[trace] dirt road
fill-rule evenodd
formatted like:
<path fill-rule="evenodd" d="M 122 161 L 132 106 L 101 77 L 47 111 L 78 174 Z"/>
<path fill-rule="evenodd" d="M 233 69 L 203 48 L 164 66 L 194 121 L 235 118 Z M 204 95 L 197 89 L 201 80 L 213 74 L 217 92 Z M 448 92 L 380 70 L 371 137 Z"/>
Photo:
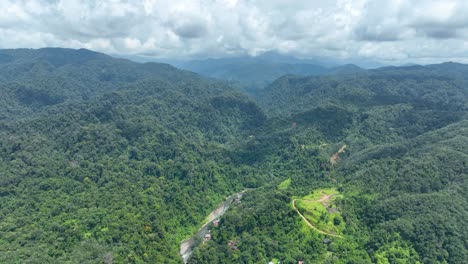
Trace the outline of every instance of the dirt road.
<path fill-rule="evenodd" d="M 343 236 L 338 235 L 325 232 L 321 230 L 320 230 L 311 223 L 309 221 L 297 208 L 295 203 L 297 199 L 293 199 L 295 200 L 292 200 L 292 204 L 293 208 L 305 222 L 309 227 L 313 229 L 319 233 L 332 237 L 343 238 Z M 321 202 L 331 198 L 331 194 L 327 196 L 329 197 L 323 198 L 328 195 L 324 195 L 324 196 L 320 199 L 315 202 Z"/>

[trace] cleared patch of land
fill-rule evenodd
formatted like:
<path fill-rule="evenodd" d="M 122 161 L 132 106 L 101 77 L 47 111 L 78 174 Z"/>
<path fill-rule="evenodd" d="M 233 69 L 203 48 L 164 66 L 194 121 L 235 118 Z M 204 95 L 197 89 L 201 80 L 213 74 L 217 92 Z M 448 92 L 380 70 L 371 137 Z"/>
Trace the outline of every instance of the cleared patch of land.
<path fill-rule="evenodd" d="M 285 180 L 278 185 L 278 189 L 280 190 L 284 190 L 288 188 L 290 186 L 291 182 L 291 178 L 289 178 Z"/>
<path fill-rule="evenodd" d="M 348 145 L 343 145 L 339 150 L 330 157 L 330 161 L 332 165 L 335 165 L 340 159 L 339 154 L 345 151 L 345 150 L 347 146 Z"/>
<path fill-rule="evenodd" d="M 309 226 L 320 233 L 336 237 L 342 237 L 341 235 L 345 227 L 345 222 L 344 222 L 340 212 L 334 203 L 335 199 L 343 196 L 335 189 L 330 188 L 328 189 L 322 189 L 316 190 L 310 194 L 301 198 L 293 199 L 292 206 L 306 223 Z"/>

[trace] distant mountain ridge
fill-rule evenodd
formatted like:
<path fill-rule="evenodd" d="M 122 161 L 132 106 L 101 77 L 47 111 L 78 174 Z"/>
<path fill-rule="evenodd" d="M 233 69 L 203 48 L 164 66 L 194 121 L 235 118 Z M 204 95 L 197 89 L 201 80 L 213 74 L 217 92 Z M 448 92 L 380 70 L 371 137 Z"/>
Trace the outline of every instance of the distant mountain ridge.
<path fill-rule="evenodd" d="M 339 101 L 363 104 L 375 100 L 379 100 L 373 104 L 383 103 L 383 99 L 395 102 L 407 102 L 413 98 L 420 98 L 423 93 L 426 104 L 430 101 L 434 104 L 442 104 L 443 100 L 452 102 L 445 107 L 468 107 L 464 99 L 468 94 L 468 90 L 464 86 L 468 85 L 468 65 L 454 62 L 439 63 L 424 66 L 418 65 L 398 67 L 394 66 L 384 67 L 372 70 L 364 70 L 351 65 L 347 65 L 336 69 L 336 75 L 306 76 L 298 76 L 290 75 L 281 77 L 261 91 L 258 97 L 261 104 L 264 104 L 265 109 L 270 109 L 284 111 L 290 109 L 294 112 L 318 105 L 309 102 L 310 98 L 322 97 L 320 101 Z M 353 92 L 353 97 L 342 97 L 334 91 L 340 85 L 344 92 Z M 444 85 L 449 82 L 450 91 L 441 91 L 437 89 L 437 85 Z M 408 81 L 419 82 L 411 86 L 403 86 L 402 83 Z M 416 85 L 423 83 L 428 87 L 424 90 Z M 430 83 L 430 79 L 438 82 Z M 458 87 L 454 82 L 459 81 Z M 392 82 L 396 87 L 391 87 Z"/>
<path fill-rule="evenodd" d="M 300 60 L 284 56 L 271 56 L 264 55 L 264 56 L 241 58 L 234 58 L 198 60 L 178 63 L 177 67 L 195 72 L 205 76 L 227 81 L 235 86 L 239 86 L 254 95 L 278 78 L 285 75 L 311 76 L 341 74 L 353 74 L 364 70 L 356 65 L 349 64 L 340 66 L 328 67 L 319 64 L 315 64 L 309 60 Z"/>
<path fill-rule="evenodd" d="M 257 57 L 208 62 L 204 70 L 207 74 L 216 72 L 220 77 L 207 77 L 163 63 L 139 63 L 83 49 L 44 48 L 38 49 L 0 50 L 0 227 L 0 263 L 183 263 L 179 251 L 180 242 L 196 232 L 211 211 L 231 194 L 248 189 L 241 201 L 236 201 L 211 230 L 208 239 L 194 250 L 187 263 L 299 263 L 464 263 L 468 256 L 466 247 L 468 210 L 468 65 L 450 62 L 423 66 L 385 67 L 369 70 L 350 64 L 329 68 L 311 63 L 297 63 L 286 56 L 268 53 Z M 321 207 L 296 204 L 300 213 L 315 229 L 309 228 L 290 205 L 297 197 L 310 197 L 313 193 L 326 195 L 331 199 L 309 200 Z M 240 92 L 250 83 L 267 86 L 252 97 Z"/>
<path fill-rule="evenodd" d="M 255 56 L 247 56 L 216 58 L 185 60 L 161 60 L 179 68 L 195 72 L 207 77 L 223 80 L 236 87 L 253 95 L 271 83 L 276 79 L 284 75 L 297 75 L 301 76 L 339 74 L 353 74 L 363 69 L 355 64 L 360 62 L 369 67 L 375 68 L 384 65 L 374 62 L 364 63 L 365 61 L 342 60 L 329 58 L 325 58 L 299 59 L 293 56 L 271 51 Z M 152 61 L 150 58 L 135 56 L 122 56 L 126 58 L 141 62 Z"/>
<path fill-rule="evenodd" d="M 3 95 L 0 101 L 5 101 L 5 105 L 11 105 L 12 109 L 17 109 L 17 103 L 28 105 L 33 108 L 39 106 L 59 103 L 69 100 L 78 100 L 89 99 L 118 89 L 145 79 L 165 79 L 176 83 L 182 80 L 202 81 L 202 77 L 194 73 L 177 69 L 171 65 L 151 62 L 147 63 L 136 63 L 129 60 L 116 58 L 100 53 L 84 49 L 77 50 L 58 48 L 44 48 L 37 49 L 0 50 L 0 78 Z M 4 111 L 0 116 L 8 114 Z M 225 86 L 218 82 L 220 87 Z"/>

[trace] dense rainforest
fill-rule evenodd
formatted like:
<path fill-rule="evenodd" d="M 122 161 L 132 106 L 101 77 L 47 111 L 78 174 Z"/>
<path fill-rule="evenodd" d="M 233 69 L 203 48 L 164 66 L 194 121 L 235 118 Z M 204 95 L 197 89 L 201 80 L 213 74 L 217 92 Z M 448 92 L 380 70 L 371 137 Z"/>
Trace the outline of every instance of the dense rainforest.
<path fill-rule="evenodd" d="M 210 226 L 211 238 L 195 248 L 188 263 L 409 263 L 464 263 L 468 257 L 468 185 L 466 181 L 468 170 L 468 65 L 453 63 L 423 66 L 393 67 L 365 70 L 345 66 L 345 70 L 317 76 L 284 75 L 252 96 L 228 84 L 232 80 L 214 80 L 160 63 L 137 63 L 86 50 L 47 48 L 39 49 L 0 50 L 0 259 L 0 263 L 184 263 L 179 251 L 180 242 L 195 233 L 205 221 L 208 214 L 231 194 L 248 189 L 241 201 L 231 206 L 216 226 Z"/>

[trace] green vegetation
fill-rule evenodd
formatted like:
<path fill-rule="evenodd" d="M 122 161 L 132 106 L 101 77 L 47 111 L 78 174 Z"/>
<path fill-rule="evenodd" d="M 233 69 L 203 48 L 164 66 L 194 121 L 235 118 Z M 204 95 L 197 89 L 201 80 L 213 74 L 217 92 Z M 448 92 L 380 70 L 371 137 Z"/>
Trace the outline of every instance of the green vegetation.
<path fill-rule="evenodd" d="M 154 63 L 140 64 L 85 50 L 42 49 L 38 50 L 0 50 L 0 263 L 181 263 L 179 243 L 195 232 L 209 213 L 229 195 L 251 187 L 256 189 L 247 193 L 240 203 L 234 203 L 211 232 L 212 239 L 194 250 L 188 263 L 266 263 L 274 259 L 284 263 L 378 263 L 464 263 L 468 258 L 467 241 L 468 107 L 468 66 L 452 63 L 424 66 L 394 67 L 317 77 L 284 76 L 262 91 L 256 103 L 227 85 L 167 65 Z M 292 205 L 295 199 L 297 208 L 321 233 L 307 225 Z M 348 145 L 333 165 L 329 158 L 344 145 Z M 319 201 L 325 194 L 331 195 L 325 206 Z"/>
<path fill-rule="evenodd" d="M 336 199 L 338 198 L 342 198 L 342 196 L 339 191 L 338 191 L 334 188 L 321 188 L 323 189 L 318 189 L 314 190 L 309 194 L 299 199 L 304 201 L 305 202 L 309 202 L 307 201 L 313 202 L 317 202 L 321 204 L 319 200 L 323 200 L 324 202 L 328 204 L 332 202 Z"/>
<path fill-rule="evenodd" d="M 271 262 L 275 264 L 276 264 L 280 261 L 279 260 L 274 258 L 274 260 L 273 258 Z"/>
<path fill-rule="evenodd" d="M 341 213 L 336 206 L 335 201 L 336 200 L 344 197 L 335 189 L 331 188 L 315 190 L 314 192 L 299 199 L 295 199 L 295 205 L 301 214 L 314 226 L 319 230 L 332 235 L 341 235 L 345 227 L 345 223 L 342 218 Z"/>
<path fill-rule="evenodd" d="M 1 64 L 2 93 L 7 99 L 1 104 L 0 171 L 0 263 L 64 263 L 101 262 L 106 255 L 117 263 L 128 262 L 140 263 L 147 262 L 177 263 L 181 261 L 178 251 L 180 241 L 193 232 L 211 210 L 232 192 L 249 187 L 255 187 L 267 177 L 246 166 L 234 166 L 228 157 L 238 138 L 246 138 L 252 129 L 262 124 L 264 116 L 260 109 L 242 95 L 233 93 L 224 85 L 206 80 L 194 74 L 177 70 L 167 65 L 133 63 L 87 51 L 47 50 L 4 51 L 15 58 L 8 64 Z M 24 88 L 41 90 L 41 94 L 51 94 L 54 90 L 64 98 L 59 102 L 34 98 L 34 103 L 24 102 L 21 92 Z M 114 78 L 101 79 L 98 75 L 103 71 Z M 77 52 L 77 58 L 88 58 L 75 63 L 72 59 Z M 14 78 L 9 72 L 21 75 Z"/>
<path fill-rule="evenodd" d="M 294 263 L 299 259 L 312 263 L 463 263 L 467 258 L 465 225 L 468 214 L 466 207 L 468 144 L 467 127 L 467 78 L 468 66 L 449 63 L 424 67 L 386 68 L 354 75 L 319 77 L 282 77 L 261 93 L 260 103 L 270 116 L 265 125 L 257 130 L 253 159 L 253 164 L 283 179 L 291 179 L 290 187 L 284 190 L 266 185 L 256 191 L 256 196 L 264 196 L 269 202 L 262 203 L 245 201 L 243 210 L 234 209 L 232 214 L 239 213 L 240 224 L 226 220 L 213 236 L 213 242 L 209 243 L 194 256 L 193 263 L 201 263 L 205 260 L 222 263 L 233 263 L 237 262 L 222 253 L 225 241 L 232 239 L 246 243 L 239 234 L 252 234 L 261 240 L 247 243 L 266 255 L 265 259 L 277 258 L 283 263 Z M 294 232 L 288 229 L 291 218 L 267 212 L 270 208 L 274 212 L 291 207 L 292 197 L 302 197 L 322 188 L 334 188 L 343 196 L 334 201 L 343 221 L 336 230 L 329 218 L 321 228 L 341 233 L 344 238 L 328 237 L 330 243 L 315 249 L 316 254 L 310 255 L 300 246 L 303 240 L 293 238 L 295 232 L 311 237 L 321 245 L 326 236 L 311 229 L 296 213 Z M 330 157 L 346 144 L 346 151 L 340 154 L 336 165 L 330 165 Z M 287 245 L 290 251 L 274 247 L 274 243 L 283 244 L 289 239 L 298 241 L 296 245 Z M 305 214 L 314 209 L 314 203 L 299 203 Z M 278 223 L 288 231 L 276 238 L 280 231 L 268 231 Z M 287 195 L 282 202 L 267 197 L 277 192 Z M 310 213 L 307 217 L 313 222 L 322 215 Z M 255 254 L 246 247 L 240 251 Z"/>
<path fill-rule="evenodd" d="M 278 189 L 281 190 L 286 190 L 289 186 L 290 188 L 291 182 L 291 178 L 289 178 L 285 180 L 278 185 Z"/>

